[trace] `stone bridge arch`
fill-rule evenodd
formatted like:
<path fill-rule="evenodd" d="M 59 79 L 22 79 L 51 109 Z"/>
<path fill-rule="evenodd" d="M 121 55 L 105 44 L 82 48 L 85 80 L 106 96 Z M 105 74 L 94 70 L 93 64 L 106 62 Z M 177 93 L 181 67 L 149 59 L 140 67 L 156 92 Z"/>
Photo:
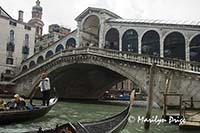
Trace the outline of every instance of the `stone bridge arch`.
<path fill-rule="evenodd" d="M 45 71 L 50 77 L 52 83 L 52 87 L 59 88 L 58 91 L 59 97 L 64 98 L 77 98 L 96 99 L 104 93 L 109 87 L 126 79 L 130 80 L 137 84 L 139 88 L 143 88 L 146 77 L 148 77 L 149 70 L 148 67 L 141 70 L 141 66 L 136 65 L 132 65 L 128 63 L 121 62 L 108 59 L 91 55 L 79 55 L 71 57 L 66 57 L 58 58 L 50 63 L 43 65 L 38 69 L 17 80 L 17 87 L 18 93 L 28 96 L 31 91 L 30 88 L 32 89 L 38 86 L 40 78 L 40 74 Z M 82 92 L 80 88 L 76 88 L 77 86 L 74 87 L 73 84 L 86 85 L 83 83 L 79 83 L 79 77 L 88 84 L 97 85 L 98 87 L 93 86 L 93 88 L 87 89 L 88 85 L 87 87 L 83 88 Z M 71 84 L 72 88 L 64 89 L 58 87 L 67 87 L 64 84 L 65 83 Z M 83 92 L 85 90 L 90 95 L 86 97 Z M 84 80 L 84 76 L 89 78 L 91 80 Z M 73 89 L 78 89 L 75 92 L 69 91 Z M 70 77 L 71 75 L 75 81 L 71 80 Z M 91 67 L 91 71 L 87 69 Z M 59 82 L 58 84 L 55 82 Z M 140 71 L 140 73 L 137 72 Z M 81 75 L 75 75 L 80 74 Z M 62 91 L 59 90 L 62 89 Z"/>

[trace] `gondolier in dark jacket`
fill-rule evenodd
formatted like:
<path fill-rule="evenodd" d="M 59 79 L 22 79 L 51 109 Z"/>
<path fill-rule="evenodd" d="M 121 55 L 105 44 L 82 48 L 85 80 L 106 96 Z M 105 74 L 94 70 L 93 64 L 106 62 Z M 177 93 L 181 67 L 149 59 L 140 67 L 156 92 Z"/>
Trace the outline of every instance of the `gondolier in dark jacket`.
<path fill-rule="evenodd" d="M 42 78 L 39 84 L 39 87 L 42 93 L 43 99 L 42 97 L 43 105 L 44 107 L 45 105 L 46 101 L 47 102 L 47 106 L 49 106 L 50 94 L 50 89 L 51 91 L 50 84 L 50 79 L 48 78 L 46 73 L 42 73 Z"/>

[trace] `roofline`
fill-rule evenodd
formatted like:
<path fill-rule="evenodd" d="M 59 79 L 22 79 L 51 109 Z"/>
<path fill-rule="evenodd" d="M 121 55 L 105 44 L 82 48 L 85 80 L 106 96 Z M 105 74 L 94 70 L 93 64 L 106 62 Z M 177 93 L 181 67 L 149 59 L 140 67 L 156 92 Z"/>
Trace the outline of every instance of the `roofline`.
<path fill-rule="evenodd" d="M 163 25 L 174 26 L 180 26 L 193 27 L 191 28 L 196 27 L 198 27 L 199 29 L 200 25 L 190 24 L 183 24 L 185 23 L 181 24 L 167 23 L 158 23 L 154 22 L 156 23 L 152 22 L 154 23 L 148 22 L 137 22 L 139 21 L 135 22 L 130 22 L 126 21 L 122 22 L 121 20 L 121 22 L 119 21 L 107 20 L 107 23 L 117 23 L 132 24 L 149 24 L 163 26 Z M 126 20 L 125 18 L 124 20 Z"/>
<path fill-rule="evenodd" d="M 9 18 L 13 18 L 3 9 L 0 5 L 0 9 L 4 11 L 6 14 L 7 16 L 8 14 Z"/>
<path fill-rule="evenodd" d="M 110 15 L 114 17 L 121 18 L 120 16 L 106 9 L 102 8 L 89 7 L 86 9 L 79 15 L 74 19 L 77 21 L 81 19 L 79 19 L 82 15 L 83 17 L 83 13 L 84 15 L 87 11 L 92 10 L 103 10 L 101 11 L 106 12 Z"/>
<path fill-rule="evenodd" d="M 34 28 L 35 27 L 31 25 L 27 22 L 24 22 L 23 20 L 23 22 L 13 18 L 0 6 L 0 10 L 1 8 L 6 14 L 6 15 L 10 16 L 8 17 L 1 15 L 0 16 L 2 18 L 9 19 L 7 20 L 12 20 L 20 24 L 27 25 Z"/>
<path fill-rule="evenodd" d="M 33 28 L 35 28 L 35 27 L 26 22 L 22 22 L 15 19 L 6 17 L 7 16 L 0 15 L 0 18 L 4 18 L 5 19 L 14 21 L 20 24 L 29 26 Z"/>

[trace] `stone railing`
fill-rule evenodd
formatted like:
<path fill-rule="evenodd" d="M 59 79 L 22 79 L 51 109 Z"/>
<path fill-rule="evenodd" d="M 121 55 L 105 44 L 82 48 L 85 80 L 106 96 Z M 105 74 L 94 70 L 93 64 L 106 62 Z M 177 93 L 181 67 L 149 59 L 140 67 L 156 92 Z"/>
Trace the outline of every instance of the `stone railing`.
<path fill-rule="evenodd" d="M 152 56 L 139 54 L 128 52 L 124 52 L 107 49 L 101 49 L 93 47 L 87 48 L 87 50 L 88 54 L 93 54 L 106 57 L 113 58 L 121 60 L 131 61 L 132 62 L 136 62 L 146 64 L 152 65 L 151 64 L 155 63 L 159 66 L 171 68 L 175 68 L 177 69 L 195 72 L 200 72 L 200 63 L 196 62 L 191 62 L 183 60 L 167 58 L 164 58 Z"/>
<path fill-rule="evenodd" d="M 32 68 L 25 72 L 18 75 L 19 76 L 21 76 L 26 75 L 26 74 L 39 68 L 47 63 L 48 63 L 58 58 L 62 58 L 64 56 L 76 55 L 81 54 L 90 54 L 103 57 L 114 59 L 122 60 L 132 62 L 140 63 L 148 65 L 155 63 L 157 64 L 157 66 L 180 70 L 190 72 L 200 72 L 200 63 L 196 62 L 192 62 L 181 60 L 168 58 L 164 58 L 146 55 L 138 54 L 137 53 L 125 52 L 107 49 L 102 49 L 94 47 L 81 47 L 83 48 L 79 48 L 64 50 L 53 55 L 49 58 L 43 61 L 42 63 L 38 64 L 33 68 Z M 25 64 L 26 62 L 22 63 Z"/>

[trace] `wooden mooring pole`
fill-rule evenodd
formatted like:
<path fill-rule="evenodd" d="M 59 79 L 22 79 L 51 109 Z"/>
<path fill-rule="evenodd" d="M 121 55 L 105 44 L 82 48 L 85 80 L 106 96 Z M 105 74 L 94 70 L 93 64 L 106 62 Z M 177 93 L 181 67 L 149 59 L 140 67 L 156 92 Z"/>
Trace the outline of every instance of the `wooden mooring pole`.
<path fill-rule="evenodd" d="M 147 131 L 150 127 L 150 122 L 148 121 L 150 119 L 152 110 L 153 100 L 153 94 L 154 80 L 154 73 L 156 65 L 157 64 L 152 64 L 151 68 L 150 69 L 150 78 L 149 89 L 148 93 L 149 91 L 148 95 L 147 108 L 145 119 L 147 119 L 147 121 L 144 122 L 144 127 Z"/>

